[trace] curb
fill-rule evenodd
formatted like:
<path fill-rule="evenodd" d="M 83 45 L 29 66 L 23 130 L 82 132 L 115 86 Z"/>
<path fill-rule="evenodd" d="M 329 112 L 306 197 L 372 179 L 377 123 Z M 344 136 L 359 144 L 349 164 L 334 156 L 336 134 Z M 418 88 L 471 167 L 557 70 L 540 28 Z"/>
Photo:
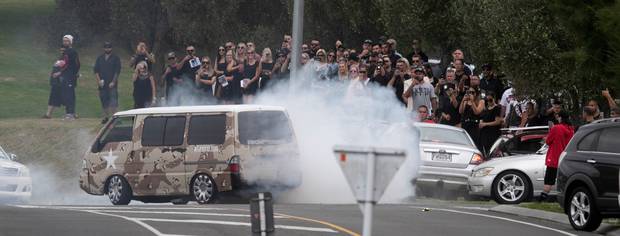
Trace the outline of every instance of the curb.
<path fill-rule="evenodd" d="M 488 209 L 488 211 L 502 213 L 527 217 L 550 221 L 563 224 L 570 225 L 570 223 L 566 215 L 558 213 L 520 207 L 508 205 L 500 205 Z M 601 225 L 595 232 L 605 235 L 614 236 L 620 236 L 620 227 L 612 225 L 606 223 L 602 223 Z"/>

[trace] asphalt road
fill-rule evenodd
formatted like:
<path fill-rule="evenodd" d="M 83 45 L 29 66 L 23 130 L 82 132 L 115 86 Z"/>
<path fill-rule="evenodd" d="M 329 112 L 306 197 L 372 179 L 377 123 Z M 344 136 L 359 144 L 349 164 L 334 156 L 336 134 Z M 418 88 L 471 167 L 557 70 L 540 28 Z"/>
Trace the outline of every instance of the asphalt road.
<path fill-rule="evenodd" d="M 249 206 L 244 204 L 228 205 L 195 205 L 177 206 L 162 204 L 154 205 L 104 206 L 52 206 L 14 205 L 0 206 L 0 235 L 14 236 L 23 235 L 85 235 L 92 236 L 101 235 L 160 236 L 183 235 L 251 235 L 250 229 Z M 443 202 L 444 203 L 420 203 L 409 205 L 380 205 L 375 208 L 373 235 L 500 235 L 504 236 L 565 235 L 598 235 L 593 233 L 576 232 L 568 225 L 498 213 L 489 212 L 485 206 L 461 205 Z M 275 206 L 276 235 L 361 235 L 362 223 L 362 215 L 357 205 L 312 205 L 292 204 Z"/>

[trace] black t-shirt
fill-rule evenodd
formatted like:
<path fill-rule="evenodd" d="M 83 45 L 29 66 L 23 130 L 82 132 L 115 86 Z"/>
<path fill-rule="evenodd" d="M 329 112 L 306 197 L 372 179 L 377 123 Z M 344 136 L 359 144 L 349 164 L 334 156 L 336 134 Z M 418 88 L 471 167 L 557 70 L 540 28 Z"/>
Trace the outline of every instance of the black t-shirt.
<path fill-rule="evenodd" d="M 188 60 L 184 63 L 179 71 L 180 76 L 188 80 L 192 80 L 190 81 L 193 82 L 195 78 L 196 72 L 200 69 L 200 65 L 198 65 L 192 68 L 189 61 L 192 60 L 194 59 L 191 59 L 189 60 Z M 194 58 L 195 59 L 198 59 L 196 58 L 198 57 Z"/>
<path fill-rule="evenodd" d="M 120 58 L 114 54 L 109 55 L 107 61 L 105 53 L 98 57 L 94 66 L 94 73 L 100 74 L 98 75 L 104 82 L 104 87 L 107 88 L 116 75 L 120 74 L 121 67 Z"/>
<path fill-rule="evenodd" d="M 62 74 L 63 77 L 70 78 L 75 78 L 79 72 L 80 68 L 80 65 L 79 56 L 76 50 L 72 48 L 66 48 L 64 53 L 66 57 L 66 60 L 67 64 L 65 69 Z"/>
<path fill-rule="evenodd" d="M 384 86 L 384 87 L 388 85 L 389 81 L 392 77 L 393 75 L 393 71 L 389 71 L 383 76 L 380 75 L 380 74 L 372 78 L 371 78 L 370 82 L 374 83 L 378 83 L 379 85 Z"/>
<path fill-rule="evenodd" d="M 403 99 L 402 94 L 403 96 L 404 88 L 404 81 L 411 79 L 411 76 L 407 75 L 409 74 L 404 74 L 403 79 L 400 79 L 401 76 L 396 76 L 395 80 L 393 85 L 395 89 L 395 94 L 398 100 L 404 104 L 405 106 L 407 103 L 407 101 Z"/>
<path fill-rule="evenodd" d="M 495 93 L 495 97 L 501 97 L 503 93 L 504 89 L 504 86 L 502 81 L 494 76 L 490 78 L 484 77 L 480 82 L 480 88 L 488 92 L 492 92 Z"/>
<path fill-rule="evenodd" d="M 178 71 L 176 65 L 174 66 L 168 65 L 167 67 L 170 71 L 170 73 L 166 74 L 165 78 L 167 92 L 171 91 L 170 90 L 174 85 L 174 78 L 178 78 L 179 76 L 179 69 Z"/>

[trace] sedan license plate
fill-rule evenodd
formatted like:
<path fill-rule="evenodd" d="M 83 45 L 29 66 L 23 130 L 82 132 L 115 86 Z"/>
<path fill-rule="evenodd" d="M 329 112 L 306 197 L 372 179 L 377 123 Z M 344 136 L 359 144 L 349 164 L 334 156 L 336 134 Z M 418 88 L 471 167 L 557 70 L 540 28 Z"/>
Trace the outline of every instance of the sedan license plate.
<path fill-rule="evenodd" d="M 448 162 L 452 162 L 452 155 L 448 153 L 432 153 L 432 160 L 435 161 Z"/>

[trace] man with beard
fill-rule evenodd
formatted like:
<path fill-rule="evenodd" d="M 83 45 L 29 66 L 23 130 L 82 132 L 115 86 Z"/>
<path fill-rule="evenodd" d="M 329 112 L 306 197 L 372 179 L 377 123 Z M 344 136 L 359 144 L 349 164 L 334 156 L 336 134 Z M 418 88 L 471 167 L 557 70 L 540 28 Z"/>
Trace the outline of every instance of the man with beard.
<path fill-rule="evenodd" d="M 104 42 L 104 53 L 97 58 L 94 67 L 95 78 L 98 86 L 100 100 L 104 114 L 104 119 L 100 122 L 103 124 L 107 122 L 110 116 L 114 114 L 118 107 L 118 95 L 117 90 L 118 78 L 121 69 L 120 58 L 116 55 L 112 53 L 112 44 L 109 42 Z"/>

